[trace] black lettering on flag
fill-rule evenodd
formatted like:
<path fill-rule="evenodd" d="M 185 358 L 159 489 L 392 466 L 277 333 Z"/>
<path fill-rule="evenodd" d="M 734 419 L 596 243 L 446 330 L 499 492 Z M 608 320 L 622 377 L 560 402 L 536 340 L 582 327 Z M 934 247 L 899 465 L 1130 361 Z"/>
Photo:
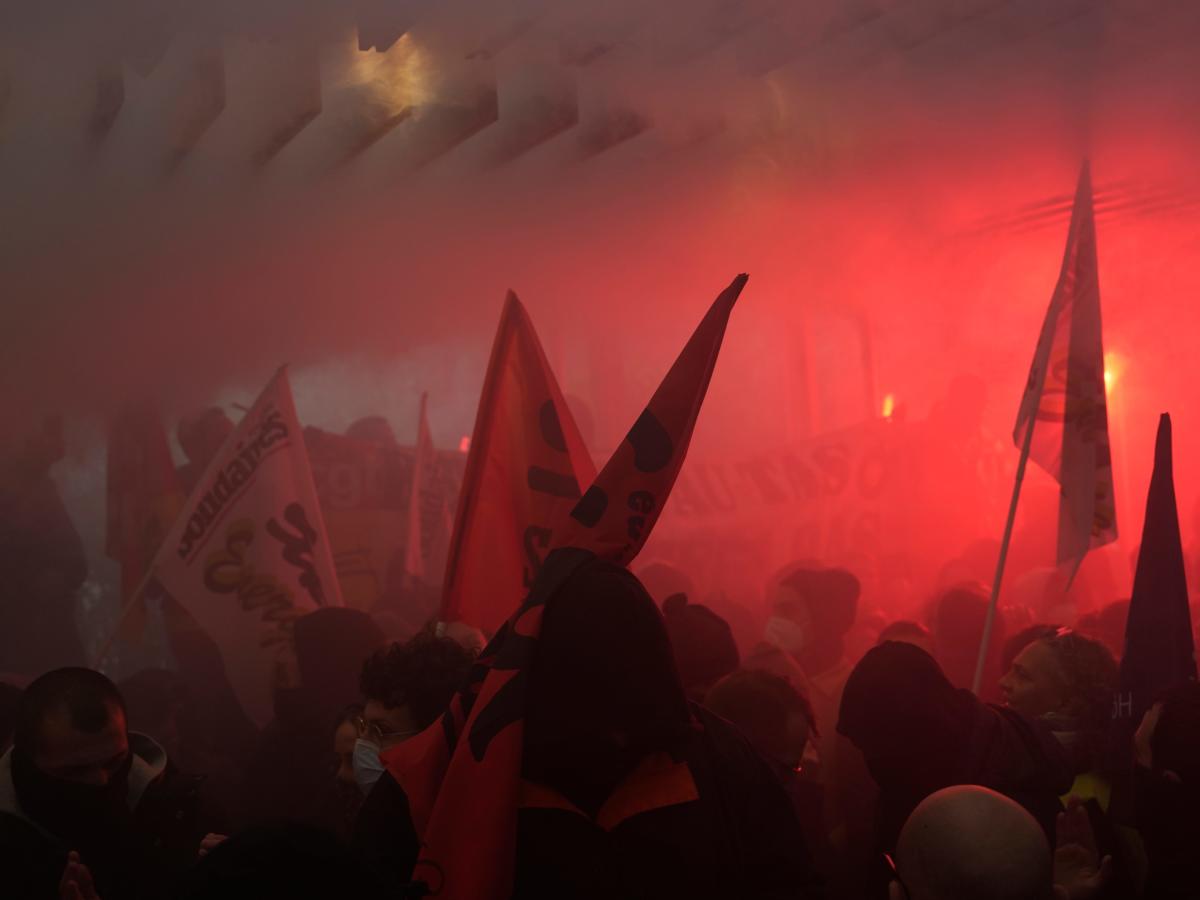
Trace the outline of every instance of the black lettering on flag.
<path fill-rule="evenodd" d="M 274 517 L 267 521 L 266 528 L 267 532 L 283 544 L 283 557 L 285 561 L 301 570 L 299 581 L 318 606 L 325 606 L 324 589 L 317 574 L 313 558 L 313 552 L 317 539 L 317 533 L 308 520 L 306 512 L 301 504 L 294 502 L 285 507 L 284 520 L 295 529 L 295 533 L 286 531 Z"/>

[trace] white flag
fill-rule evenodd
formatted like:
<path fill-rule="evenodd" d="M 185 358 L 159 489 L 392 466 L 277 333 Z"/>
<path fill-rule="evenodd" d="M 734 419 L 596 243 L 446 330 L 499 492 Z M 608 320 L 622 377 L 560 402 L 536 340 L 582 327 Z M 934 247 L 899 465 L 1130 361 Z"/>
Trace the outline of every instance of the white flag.
<path fill-rule="evenodd" d="M 145 589 L 148 597 L 167 595 L 183 606 L 220 648 L 228 677 L 247 713 L 262 725 L 271 718 L 274 688 L 295 685 L 298 678 L 293 633 L 295 619 L 322 606 L 341 606 L 341 599 L 303 437 L 284 368 L 280 369 L 209 465 L 158 552 Z"/>
<path fill-rule="evenodd" d="M 1014 432 L 1014 441 L 1019 448 L 1029 439 L 1031 459 L 1058 481 L 1061 485 L 1057 561 L 1068 570 L 1072 579 L 1087 551 L 1117 540 L 1112 464 L 1108 430 L 1096 240 L 1090 171 L 1086 163 L 1080 174 L 1060 276 L 1042 328 Z"/>

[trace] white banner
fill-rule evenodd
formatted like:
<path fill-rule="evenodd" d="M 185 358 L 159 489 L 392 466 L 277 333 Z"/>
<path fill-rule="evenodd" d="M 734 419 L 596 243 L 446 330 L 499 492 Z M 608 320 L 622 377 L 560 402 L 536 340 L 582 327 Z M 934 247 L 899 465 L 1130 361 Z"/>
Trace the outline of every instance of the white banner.
<path fill-rule="evenodd" d="M 293 629 L 295 619 L 317 608 L 342 604 L 302 432 L 298 423 L 285 369 L 280 369 L 226 442 L 196 486 L 155 558 L 147 588 L 149 598 L 164 592 L 184 607 L 219 646 L 228 677 L 247 713 L 262 725 L 272 717 L 274 687 L 295 685 L 297 676 Z"/>

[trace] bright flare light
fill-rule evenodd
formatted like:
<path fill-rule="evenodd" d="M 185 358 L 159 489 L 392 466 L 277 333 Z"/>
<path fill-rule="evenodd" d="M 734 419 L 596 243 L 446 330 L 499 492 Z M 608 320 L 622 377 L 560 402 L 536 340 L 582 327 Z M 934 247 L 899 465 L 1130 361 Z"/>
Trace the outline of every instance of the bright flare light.
<path fill-rule="evenodd" d="M 1123 369 L 1121 358 L 1114 352 L 1107 352 L 1104 356 L 1104 379 L 1106 392 L 1112 391 L 1119 378 L 1122 373 Z"/>
<path fill-rule="evenodd" d="M 882 409 L 882 417 L 886 419 L 890 419 L 895 411 L 895 398 L 893 394 L 886 394 L 883 400 Z"/>

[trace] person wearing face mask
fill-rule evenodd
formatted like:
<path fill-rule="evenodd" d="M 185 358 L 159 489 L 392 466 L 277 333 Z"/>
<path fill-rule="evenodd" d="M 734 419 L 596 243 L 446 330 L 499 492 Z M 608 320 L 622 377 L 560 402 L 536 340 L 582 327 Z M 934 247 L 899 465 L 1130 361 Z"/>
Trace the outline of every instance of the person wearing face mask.
<path fill-rule="evenodd" d="M 767 586 L 772 611 L 764 630 L 764 640 L 743 662 L 745 668 L 766 670 L 787 679 L 812 705 L 815 721 L 823 733 L 812 738 L 804 763 L 806 771 L 823 786 L 825 805 L 823 816 L 832 836 L 837 859 L 826 869 L 837 893 L 853 895 L 863 866 L 848 855 L 852 846 L 865 846 L 869 839 L 874 803 L 873 789 L 861 758 L 850 743 L 829 726 L 836 723 L 841 696 L 853 662 L 846 655 L 846 638 L 857 618 L 860 583 L 854 575 L 843 569 L 823 569 L 796 562 L 776 575 Z"/>
<path fill-rule="evenodd" d="M 4 872 L 4 895 L 29 900 L 77 896 L 107 900 L 144 900 L 168 895 L 176 880 L 206 851 L 221 840 L 202 826 L 199 799 L 200 779 L 178 774 L 157 742 L 127 729 L 124 703 L 116 686 L 101 673 L 81 668 L 57 669 L 33 681 L 21 696 L 12 748 L 0 761 L 0 872 Z M 75 881 L 78 894 L 73 894 L 69 881 Z"/>
<path fill-rule="evenodd" d="M 379 755 L 435 723 L 466 679 L 477 654 L 452 638 L 440 635 L 435 627 L 428 627 L 405 643 L 396 643 L 373 654 L 362 666 L 360 689 L 364 703 L 360 735 L 354 743 L 352 764 L 354 779 L 365 798 L 354 825 L 352 844 L 358 857 L 386 884 L 404 885 L 413 861 L 396 853 L 395 846 L 414 842 L 407 797 L 392 776 L 387 773 Z"/>
<path fill-rule="evenodd" d="M 348 839 L 353 830 L 354 822 L 361 807 L 364 795 L 357 784 L 354 763 L 354 753 L 357 742 L 365 733 L 365 724 L 362 717 L 363 710 L 360 705 L 351 705 L 342 711 L 333 733 L 334 779 L 336 798 L 340 813 L 338 833 L 341 838 Z"/>
<path fill-rule="evenodd" d="M 517 664 L 511 693 L 490 702 L 474 722 L 485 721 L 498 706 L 520 719 L 520 760 L 491 770 L 489 786 L 478 782 L 473 789 L 501 794 L 512 804 L 513 820 L 501 823 L 455 803 L 453 827 L 471 840 L 507 845 L 496 857 L 486 857 L 472 879 L 503 879 L 503 894 L 514 898 L 726 898 L 824 897 L 787 795 L 769 766 L 731 725 L 686 698 L 662 616 L 644 588 L 628 570 L 583 551 L 571 549 L 551 552 L 530 595 L 546 597 L 542 625 L 536 640 L 506 629 L 491 648 L 499 655 L 530 653 Z M 412 876 L 422 888 L 441 864 L 431 859 L 414 871 L 420 843 L 406 802 L 373 826 L 391 841 L 393 894 Z M 387 753 L 388 775 L 419 788 L 420 776 L 406 781 L 406 755 Z M 476 725 L 468 741 L 482 736 L 489 725 Z M 367 802 L 373 804 L 387 782 L 381 781 Z"/>
<path fill-rule="evenodd" d="M 794 566 L 775 579 L 769 589 L 772 612 L 764 630 L 764 643 L 753 652 L 746 665 L 751 668 L 766 668 L 795 681 L 788 670 L 798 666 L 808 686 L 796 684 L 812 701 L 818 722 L 835 719 L 841 692 L 852 665 L 845 655 L 845 637 L 856 621 L 860 583 L 852 573 L 841 569 L 823 569 Z"/>

